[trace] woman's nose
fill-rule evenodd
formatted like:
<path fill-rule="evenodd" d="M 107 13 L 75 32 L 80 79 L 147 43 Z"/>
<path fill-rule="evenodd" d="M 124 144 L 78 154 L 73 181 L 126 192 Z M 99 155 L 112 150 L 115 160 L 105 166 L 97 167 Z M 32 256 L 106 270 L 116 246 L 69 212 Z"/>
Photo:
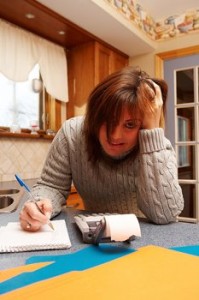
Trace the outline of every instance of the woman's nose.
<path fill-rule="evenodd" d="M 121 126 L 115 126 L 112 130 L 111 135 L 111 139 L 112 141 L 116 141 L 122 138 L 122 130 Z"/>

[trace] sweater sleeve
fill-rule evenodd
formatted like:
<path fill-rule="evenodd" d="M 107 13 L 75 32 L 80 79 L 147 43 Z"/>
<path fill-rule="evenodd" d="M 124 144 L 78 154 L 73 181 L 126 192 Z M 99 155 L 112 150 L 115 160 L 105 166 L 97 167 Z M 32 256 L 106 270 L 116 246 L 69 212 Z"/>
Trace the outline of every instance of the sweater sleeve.
<path fill-rule="evenodd" d="M 72 179 L 71 178 L 71 171 L 67 139 L 64 132 L 63 128 L 61 128 L 54 139 L 49 150 L 40 178 L 37 182 L 37 184 L 33 187 L 32 191 L 35 197 L 46 198 L 50 199 L 52 203 L 53 207 L 52 217 L 58 214 L 61 210 L 61 206 L 66 203 L 66 199 L 70 193 Z"/>
<path fill-rule="evenodd" d="M 142 212 L 153 222 L 159 224 L 165 224 L 176 221 L 176 217 L 180 214 L 184 206 L 184 202 L 181 188 L 178 182 L 176 155 L 170 141 L 165 138 L 163 128 L 156 128 L 151 130 L 141 130 L 139 136 L 140 153 L 137 160 L 136 167 L 137 168 L 135 178 L 135 182 L 137 190 L 137 197 L 138 205 Z"/>

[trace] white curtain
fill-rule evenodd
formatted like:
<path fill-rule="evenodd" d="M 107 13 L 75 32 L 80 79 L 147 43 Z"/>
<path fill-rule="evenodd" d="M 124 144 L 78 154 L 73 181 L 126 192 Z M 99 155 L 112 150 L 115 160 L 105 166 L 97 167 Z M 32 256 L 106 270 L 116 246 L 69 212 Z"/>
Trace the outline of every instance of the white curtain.
<path fill-rule="evenodd" d="M 41 74 L 45 88 L 50 95 L 59 100 L 66 102 L 68 101 L 68 89 L 67 66 L 66 56 L 64 48 L 63 48 L 13 25 L 0 19 L 0 72 L 10 79 L 16 81 L 24 81 L 28 79 L 28 75 L 34 66 L 34 65 L 38 63 L 40 67 Z"/>

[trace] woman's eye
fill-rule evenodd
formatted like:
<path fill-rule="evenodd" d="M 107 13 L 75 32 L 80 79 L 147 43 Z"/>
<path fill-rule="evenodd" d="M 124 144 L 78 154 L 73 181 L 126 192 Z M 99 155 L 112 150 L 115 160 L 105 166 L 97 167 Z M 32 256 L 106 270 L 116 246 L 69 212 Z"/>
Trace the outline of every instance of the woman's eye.
<path fill-rule="evenodd" d="M 131 129 L 136 127 L 137 126 L 136 123 L 132 122 L 128 122 L 130 123 L 126 123 L 125 126 L 126 128 Z"/>

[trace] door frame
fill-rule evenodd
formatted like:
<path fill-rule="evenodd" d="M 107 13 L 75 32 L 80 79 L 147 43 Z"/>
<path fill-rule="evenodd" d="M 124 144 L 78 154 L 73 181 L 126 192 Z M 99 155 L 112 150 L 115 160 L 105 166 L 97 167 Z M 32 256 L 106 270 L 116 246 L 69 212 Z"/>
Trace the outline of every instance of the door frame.
<path fill-rule="evenodd" d="M 179 49 L 169 51 L 155 54 L 155 76 L 161 78 L 163 78 L 164 70 L 164 61 L 181 57 L 195 54 L 199 54 L 199 45 L 195 46 Z"/>
<path fill-rule="evenodd" d="M 163 78 L 164 80 L 164 62 L 167 60 L 179 58 L 185 56 L 193 55 L 195 54 L 199 54 L 199 45 L 198 45 L 196 46 L 195 46 L 184 48 L 168 51 L 155 54 L 155 76 L 159 78 Z M 184 221 L 190 222 L 194 222 L 194 223 L 199 221 L 199 216 L 197 215 L 196 219 L 192 218 L 187 218 L 179 217 L 179 220 Z M 197 201 L 196 206 L 196 210 L 198 213 L 199 209 L 199 204 Z"/>

